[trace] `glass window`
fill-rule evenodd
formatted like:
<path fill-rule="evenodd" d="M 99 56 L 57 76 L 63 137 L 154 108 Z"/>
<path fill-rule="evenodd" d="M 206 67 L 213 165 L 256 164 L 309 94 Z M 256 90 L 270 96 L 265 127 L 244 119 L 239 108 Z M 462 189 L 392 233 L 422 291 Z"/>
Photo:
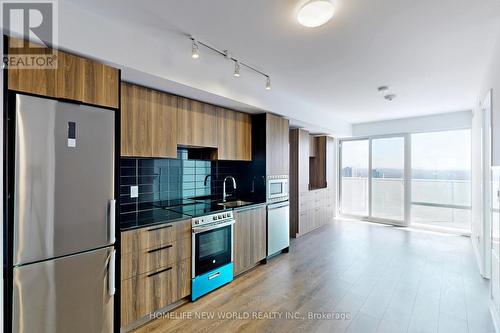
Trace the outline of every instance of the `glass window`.
<path fill-rule="evenodd" d="M 471 206 L 471 138 L 470 129 L 449 131 L 412 134 L 411 138 L 412 152 L 411 162 L 412 166 L 412 193 L 411 222 L 451 228 L 470 230 Z"/>

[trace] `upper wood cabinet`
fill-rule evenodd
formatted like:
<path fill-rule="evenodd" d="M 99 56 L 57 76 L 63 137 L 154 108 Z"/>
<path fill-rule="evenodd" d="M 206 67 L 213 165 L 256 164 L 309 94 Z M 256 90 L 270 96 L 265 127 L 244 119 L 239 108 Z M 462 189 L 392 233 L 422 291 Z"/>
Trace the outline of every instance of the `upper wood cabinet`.
<path fill-rule="evenodd" d="M 327 136 L 313 137 L 311 135 L 310 139 L 314 142 L 315 152 L 315 156 L 309 158 L 309 186 L 311 190 L 315 189 L 326 188 L 327 186 Z"/>
<path fill-rule="evenodd" d="M 81 100 L 86 103 L 116 108 L 118 108 L 119 90 L 119 74 L 117 69 L 111 67 L 88 59 L 82 58 L 83 74 L 83 95 Z"/>
<path fill-rule="evenodd" d="M 153 90 L 152 124 L 152 141 L 153 145 L 152 150 L 152 155 L 155 157 L 177 157 L 177 107 L 178 100 L 177 96 L 172 95 L 159 92 Z"/>
<path fill-rule="evenodd" d="M 180 97 L 178 99 L 178 104 L 177 125 L 178 123 L 177 142 L 179 145 L 199 147 L 208 147 L 217 148 L 217 133 L 218 129 L 217 124 L 217 114 L 215 106 L 186 98 Z"/>
<path fill-rule="evenodd" d="M 177 154 L 177 97 L 151 89 L 127 83 L 121 83 L 121 155 L 131 157 L 170 157 L 175 158 Z"/>
<path fill-rule="evenodd" d="M 217 134 L 218 148 L 218 160 L 239 160 L 248 161 L 252 160 L 252 123 L 251 116 L 247 114 L 217 107 L 217 126 L 218 130 Z"/>
<path fill-rule="evenodd" d="M 266 114 L 266 175 L 289 175 L 289 123 L 288 119 L 270 114 Z"/>
<path fill-rule="evenodd" d="M 69 99 L 95 105 L 116 108 L 119 106 L 118 100 L 119 92 L 119 71 L 109 66 L 81 57 L 61 51 L 53 50 L 58 62 L 57 69 L 22 69 L 8 68 L 8 88 L 12 90 L 51 97 Z M 9 38 L 9 51 L 13 47 L 17 48 L 21 46 L 24 41 L 14 38 Z"/>
<path fill-rule="evenodd" d="M 8 75 L 8 89 L 50 97 L 57 97 L 56 87 L 57 75 L 57 69 L 18 69 L 13 67 L 7 69 Z M 14 48 L 18 49 L 22 47 L 24 42 L 23 40 L 12 38 L 8 38 L 8 44 L 9 48 L 8 53 L 12 53 L 11 49 Z M 62 52 L 58 51 L 53 51 L 57 58 L 59 58 Z M 53 52 L 47 48 L 41 48 L 49 52 Z M 35 44 L 28 43 L 32 48 Z"/>

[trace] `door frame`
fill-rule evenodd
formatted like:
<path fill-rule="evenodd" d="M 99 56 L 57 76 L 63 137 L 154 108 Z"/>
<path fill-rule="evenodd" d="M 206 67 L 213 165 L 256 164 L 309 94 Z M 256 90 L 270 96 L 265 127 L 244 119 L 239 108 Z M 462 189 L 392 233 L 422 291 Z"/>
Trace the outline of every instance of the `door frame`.
<path fill-rule="evenodd" d="M 397 134 L 380 135 L 366 136 L 351 138 L 342 138 L 338 140 L 338 189 L 338 202 L 337 204 L 339 217 L 360 219 L 360 220 L 400 226 L 408 226 L 410 222 L 411 210 L 411 137 L 409 133 L 395 133 Z M 403 176 L 404 196 L 403 203 L 404 207 L 403 220 L 397 220 L 384 218 L 380 218 L 372 216 L 372 140 L 385 139 L 386 138 L 403 138 L 404 142 L 404 169 Z M 361 141 L 363 140 L 368 140 L 368 215 L 359 215 L 347 214 L 342 212 L 342 142 Z"/>
<path fill-rule="evenodd" d="M 485 278 L 491 278 L 491 273 L 493 249 L 492 243 L 493 239 L 493 201 L 499 198 L 493 194 L 493 188 L 492 183 L 493 179 L 492 146 L 492 106 L 492 90 L 489 90 L 487 94 L 480 104 L 480 112 L 482 112 L 482 135 L 481 139 L 482 143 L 481 175 L 483 189 L 482 193 L 483 197 L 481 201 L 483 213 L 482 220 L 482 241 L 480 252 L 482 252 L 483 269 L 482 274 Z M 472 224 L 471 231 L 472 233 Z"/>

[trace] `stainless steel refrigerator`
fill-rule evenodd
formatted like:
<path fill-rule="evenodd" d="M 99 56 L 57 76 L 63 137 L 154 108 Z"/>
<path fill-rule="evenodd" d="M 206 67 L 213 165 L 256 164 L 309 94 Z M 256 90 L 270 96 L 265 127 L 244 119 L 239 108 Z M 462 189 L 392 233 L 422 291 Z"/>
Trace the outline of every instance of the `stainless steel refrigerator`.
<path fill-rule="evenodd" d="M 18 94 L 15 99 L 15 182 L 14 195 L 12 327 L 14 332 L 42 333 L 113 332 L 113 313 L 115 250 L 115 205 L 114 196 L 115 152 L 115 115 L 113 110 L 104 109 Z"/>

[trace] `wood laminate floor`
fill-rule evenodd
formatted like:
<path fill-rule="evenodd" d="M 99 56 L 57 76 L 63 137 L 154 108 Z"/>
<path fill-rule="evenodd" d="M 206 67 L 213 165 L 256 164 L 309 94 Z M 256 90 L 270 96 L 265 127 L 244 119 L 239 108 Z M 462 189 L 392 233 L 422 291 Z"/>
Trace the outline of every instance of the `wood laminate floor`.
<path fill-rule="evenodd" d="M 494 329 L 488 309 L 489 287 L 488 282 L 480 277 L 469 238 L 414 231 L 359 222 L 336 221 L 292 242 L 289 254 L 281 255 L 195 302 L 186 304 L 169 314 L 174 318 L 159 318 L 138 329 L 135 333 L 156 332 L 346 332 L 354 333 L 377 332 L 408 332 L 493 333 Z M 349 320 L 339 320 L 324 318 L 310 319 L 309 315 L 328 316 L 335 312 L 349 314 Z M 292 318 L 278 318 L 288 313 Z"/>

